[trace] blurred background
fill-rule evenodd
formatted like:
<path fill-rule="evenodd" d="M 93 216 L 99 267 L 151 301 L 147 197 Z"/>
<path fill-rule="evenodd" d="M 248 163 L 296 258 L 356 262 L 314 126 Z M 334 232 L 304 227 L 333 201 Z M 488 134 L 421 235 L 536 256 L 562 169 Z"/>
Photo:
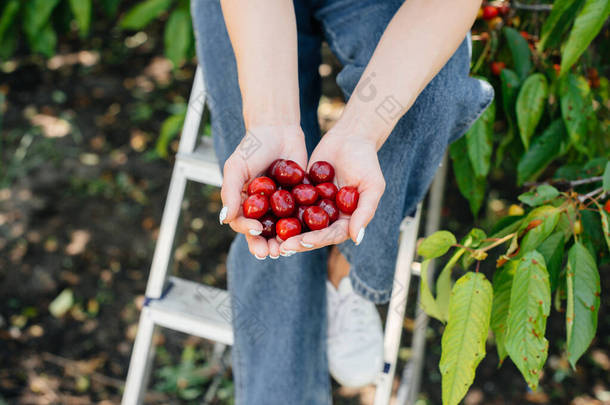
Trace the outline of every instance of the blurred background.
<path fill-rule="evenodd" d="M 188 0 L 0 0 L 0 404 L 119 404 L 153 252 L 196 63 Z M 479 366 L 474 384 L 463 402 L 468 405 L 525 403 L 589 405 L 610 404 L 610 303 L 602 297 L 597 338 L 574 371 L 562 353 L 564 327 L 560 313 L 552 314 L 546 334 L 554 337 L 540 389 L 530 392 L 515 366 L 509 362 L 499 368 L 494 346 L 489 345 L 487 358 Z M 583 1 L 577 3 L 548 37 L 548 51 L 538 47 L 550 9 L 549 5 L 497 2 L 482 10 L 474 29 L 473 72 L 489 79 L 499 94 L 505 82 L 500 74 L 504 68 L 523 69 L 506 29 L 520 33 L 531 71 L 558 73 L 561 47 Z M 220 369 L 209 342 L 165 329 L 155 337 L 156 359 L 147 404 L 232 404 L 233 388 L 230 369 Z M 449 170 L 442 227 L 462 236 L 475 224 L 485 230 L 506 214 L 522 189 L 517 180 L 519 159 L 524 153 L 517 136 L 509 139 L 511 114 L 497 104 L 489 141 L 503 149 L 475 192 L 476 201 L 464 199 L 464 186 L 456 182 L 453 170 Z M 225 256 L 234 233 L 218 225 L 219 189 L 189 183 L 177 238 L 172 271 L 182 277 L 226 288 Z M 562 163 L 584 165 L 594 157 L 608 158 L 608 24 L 603 17 L 598 34 L 575 68 L 590 89 L 596 149 L 589 154 L 570 153 L 550 159 L 535 176 L 547 176 Z M 342 112 L 344 101 L 334 79 L 341 67 L 326 46 L 320 68 L 325 93 L 318 108 L 322 128 L 327 131 Z M 419 404 L 440 404 L 440 322 L 431 321 L 428 331 L 428 349 Z M 373 389 L 351 390 L 335 386 L 333 395 L 337 404 L 371 404 Z M 414 303 L 405 322 L 398 373 L 411 354 L 408 348 L 414 324 Z M 610 274 L 607 262 L 601 264 L 602 291 L 610 291 Z M 200 136 L 210 136 L 209 118 L 205 112 Z M 549 99 L 549 117 L 558 108 Z"/>

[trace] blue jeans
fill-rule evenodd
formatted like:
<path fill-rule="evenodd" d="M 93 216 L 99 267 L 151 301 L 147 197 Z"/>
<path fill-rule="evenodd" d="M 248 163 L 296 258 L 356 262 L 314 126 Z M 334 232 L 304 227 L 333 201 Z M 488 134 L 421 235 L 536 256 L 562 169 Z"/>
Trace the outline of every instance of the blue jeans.
<path fill-rule="evenodd" d="M 331 404 L 331 399 L 326 353 L 326 307 L 325 291 L 327 248 L 272 260 L 258 261 L 250 254 L 244 236 L 239 234 L 232 243 L 227 261 L 228 283 L 231 295 L 234 332 L 233 367 L 237 404 Z M 350 278 L 356 292 L 376 303 L 388 302 L 391 293 L 400 222 L 407 215 L 412 213 L 425 194 L 448 145 L 463 134 L 492 101 L 494 91 L 488 84 L 469 77 L 470 43 L 467 38 L 444 67 L 423 91 L 409 110 L 400 120 L 378 154 L 380 163 L 387 185 L 374 218 L 367 227 L 366 236 L 358 248 L 350 240 L 338 246 L 351 265 Z M 401 4 L 401 0 L 294 0 L 297 23 L 301 123 L 309 154 L 320 140 L 317 111 L 321 90 L 318 67 L 321 62 L 320 47 L 324 39 L 343 65 L 337 81 L 346 98 L 350 97 L 365 68 L 383 31 Z M 221 166 L 235 149 L 245 133 L 235 60 L 218 0 L 192 0 L 192 14 L 196 33 L 198 58 L 205 76 L 215 149 Z M 372 84 L 364 97 L 370 98 L 381 119 L 387 119 L 395 106 L 396 99 L 376 95 Z"/>

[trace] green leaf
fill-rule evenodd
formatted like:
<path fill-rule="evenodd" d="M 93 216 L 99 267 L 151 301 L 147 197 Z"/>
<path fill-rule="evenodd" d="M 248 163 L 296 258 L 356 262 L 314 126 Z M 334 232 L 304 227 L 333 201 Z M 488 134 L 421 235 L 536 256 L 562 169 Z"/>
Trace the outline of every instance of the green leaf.
<path fill-rule="evenodd" d="M 452 286 L 451 273 L 457 262 L 466 250 L 463 248 L 459 248 L 454 254 L 441 271 L 436 283 L 436 306 L 444 323 L 448 319 L 449 311 L 449 306 Z"/>
<path fill-rule="evenodd" d="M 450 154 L 452 161 L 453 170 L 459 190 L 464 197 L 468 200 L 472 214 L 476 217 L 481 207 L 485 195 L 486 179 L 483 177 L 476 177 L 468 156 L 466 141 L 464 136 L 450 146 Z"/>
<path fill-rule="evenodd" d="M 35 37 L 46 25 L 48 28 L 48 22 L 52 12 L 58 4 L 60 0 L 31 0 L 25 3 L 25 8 L 22 25 L 24 30 L 28 36 L 30 43 L 34 43 Z"/>
<path fill-rule="evenodd" d="M 532 69 L 531 54 L 528 43 L 517 30 L 509 27 L 504 27 L 503 30 L 509 49 L 510 49 L 514 65 L 514 69 L 519 76 L 521 80 L 524 80 L 528 75 Z"/>
<path fill-rule="evenodd" d="M 540 40 L 537 45 L 538 50 L 542 52 L 548 44 L 551 45 L 557 43 L 562 35 L 569 27 L 577 12 L 584 0 L 557 0 L 553 2 L 553 6 L 551 12 L 542 27 L 542 30 L 540 36 Z"/>
<path fill-rule="evenodd" d="M 92 8 L 91 0 L 69 0 L 70 7 L 76 19 L 79 28 L 80 36 L 84 37 L 88 34 L 90 26 L 91 16 L 91 6 Z"/>
<path fill-rule="evenodd" d="M 604 236 L 608 249 L 609 253 L 610 251 L 610 217 L 609 213 L 605 211 L 603 207 L 600 204 L 596 203 L 598 207 L 600 215 L 601 223 Z"/>
<path fill-rule="evenodd" d="M 580 152 L 587 153 L 585 142 L 587 138 L 589 121 L 593 113 L 593 102 L 591 92 L 587 81 L 584 77 L 572 74 L 569 74 L 561 80 L 560 89 L 560 101 L 563 120 L 572 143 Z"/>
<path fill-rule="evenodd" d="M 19 10 L 20 6 L 20 0 L 9 0 L 2 11 L 2 15 L 0 17 L 0 42 L 2 42 L 4 36 L 7 31 L 12 25 L 15 20 L 15 17 Z"/>
<path fill-rule="evenodd" d="M 467 144 L 468 154 L 471 164 L 476 176 L 483 177 L 489 173 L 493 143 L 493 128 L 495 120 L 495 103 L 492 103 L 475 122 L 465 135 Z"/>
<path fill-rule="evenodd" d="M 568 143 L 566 130 L 562 120 L 558 119 L 551 123 L 547 129 L 539 136 L 534 138 L 530 148 L 525 152 L 518 163 L 517 172 L 517 181 L 520 186 L 526 181 L 531 181 L 536 179 L 548 166 L 552 162 L 557 158 L 566 152 Z"/>
<path fill-rule="evenodd" d="M 102 8 L 107 16 L 112 17 L 116 16 L 116 14 L 118 10 L 118 6 L 121 0 L 101 0 L 101 2 Z"/>
<path fill-rule="evenodd" d="M 444 231 L 438 231 L 427 237 L 424 240 L 420 245 L 417 253 L 427 259 L 435 258 L 444 255 L 457 241 L 455 237 L 451 232 L 442 230 Z"/>
<path fill-rule="evenodd" d="M 517 197 L 522 202 L 533 207 L 541 205 L 553 199 L 559 195 L 559 191 L 554 187 L 550 185 L 546 184 L 542 184 L 534 189 L 522 194 Z"/>
<path fill-rule="evenodd" d="M 555 231 L 539 245 L 536 249 L 544 258 L 549 276 L 551 291 L 555 291 L 558 285 L 564 253 L 565 243 L 564 233 L 561 231 Z"/>
<path fill-rule="evenodd" d="M 534 221 L 542 220 L 541 223 L 528 231 L 522 238 L 520 245 L 519 257 L 537 248 L 544 240 L 550 236 L 558 223 L 561 212 L 558 208 L 545 206 L 534 209 L 530 214 L 529 213 L 523 225 L 531 224 Z"/>
<path fill-rule="evenodd" d="M 460 245 L 474 249 L 478 248 L 484 244 L 487 237 L 486 233 L 482 229 L 474 228 L 460 241 Z M 461 264 L 464 270 L 468 269 L 475 260 L 472 253 L 463 256 L 461 260 Z M 463 248 L 459 249 L 462 250 Z"/>
<path fill-rule="evenodd" d="M 421 268 L 420 285 L 420 304 L 422 308 L 427 315 L 435 318 L 442 322 L 446 322 L 446 319 L 441 313 L 438 307 L 435 299 L 430 290 L 428 280 L 428 270 L 430 259 L 428 259 L 423 261 Z"/>
<path fill-rule="evenodd" d="M 6 59 L 10 58 L 13 54 L 17 44 L 18 32 L 17 34 L 16 24 L 8 29 L 7 33 L 0 41 L 0 60 Z"/>
<path fill-rule="evenodd" d="M 567 301 L 566 318 L 567 340 L 567 353 L 570 364 L 574 367 L 577 361 L 586 350 L 594 337 L 596 332 L 601 290 L 599 273 L 594 259 L 588 250 L 579 242 L 575 242 L 568 254 L 568 260 L 566 280 L 567 284 Z"/>
<path fill-rule="evenodd" d="M 549 278 L 542 255 L 535 250 L 527 254 L 520 260 L 513 279 L 507 323 L 506 340 L 506 350 L 532 390 L 536 390 L 542 370 L 548 354 L 548 342 L 545 336 L 547 318 L 550 312 L 551 296 Z"/>
<path fill-rule="evenodd" d="M 508 354 L 506 350 L 505 341 L 512 283 L 518 261 L 511 260 L 494 273 L 493 282 L 493 302 L 491 316 L 491 328 L 494 334 L 499 358 L 500 366 Z"/>
<path fill-rule="evenodd" d="M 521 138 L 526 151 L 528 149 L 530 140 L 542 116 L 544 109 L 546 100 L 548 96 L 548 86 L 546 77 L 540 73 L 535 73 L 526 79 L 517 97 L 516 108 L 517 120 Z"/>
<path fill-rule="evenodd" d="M 602 183 L 603 191 L 606 193 L 610 192 L 610 160 L 606 165 L 603 175 L 603 185 Z"/>
<path fill-rule="evenodd" d="M 442 375 L 442 401 L 444 405 L 457 405 L 465 395 L 474 378 L 476 368 L 485 355 L 485 343 L 489 328 L 493 293 L 491 284 L 482 273 L 468 272 L 458 280 L 453 288 L 450 301 L 448 322 L 442 337 L 442 353 L 439 368 Z"/>
<path fill-rule="evenodd" d="M 164 39 L 165 49 L 165 53 L 168 59 L 173 63 L 174 67 L 180 66 L 186 58 L 190 47 L 193 34 L 192 32 L 191 19 L 188 8 L 184 7 L 180 7 L 172 12 L 165 27 Z"/>
<path fill-rule="evenodd" d="M 30 40 L 30 46 L 34 52 L 38 52 L 42 54 L 48 58 L 54 54 L 57 42 L 57 36 L 50 22 L 50 20 L 35 36 L 33 40 Z"/>
<path fill-rule="evenodd" d="M 171 115 L 162 124 L 159 137 L 156 142 L 155 149 L 158 155 L 165 158 L 168 156 L 168 151 L 167 153 L 168 146 L 172 139 L 181 131 L 184 122 L 185 116 L 184 112 L 179 114 Z"/>
<path fill-rule="evenodd" d="M 133 7 L 124 15 L 119 24 L 122 29 L 139 30 L 143 28 L 154 19 L 158 17 L 163 12 L 169 9 L 173 0 L 144 0 Z"/>
<path fill-rule="evenodd" d="M 502 138 L 496 150 L 496 166 L 499 166 L 504 157 L 505 150 L 512 141 L 517 130 L 516 125 L 515 103 L 521 81 L 515 72 L 505 67 L 500 73 L 501 85 L 502 105 L 508 124 L 507 133 Z"/>
<path fill-rule="evenodd" d="M 576 18 L 568 39 L 562 52 L 560 75 L 565 74 L 579 58 L 581 54 L 585 51 L 591 42 L 597 35 L 601 29 L 610 12 L 610 0 L 586 0 L 584 6 Z"/>

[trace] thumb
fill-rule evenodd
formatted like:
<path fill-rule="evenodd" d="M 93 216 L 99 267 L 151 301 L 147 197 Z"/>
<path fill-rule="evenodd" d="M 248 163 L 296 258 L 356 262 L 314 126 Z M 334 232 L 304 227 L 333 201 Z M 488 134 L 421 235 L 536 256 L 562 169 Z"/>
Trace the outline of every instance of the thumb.
<path fill-rule="evenodd" d="M 221 189 L 221 197 L 223 205 L 219 215 L 219 221 L 221 224 L 230 222 L 236 218 L 239 212 L 241 204 L 241 192 L 248 179 L 248 171 L 244 161 L 233 154 L 229 158 L 225 163 L 223 170 L 223 181 Z"/>
<path fill-rule="evenodd" d="M 353 212 L 349 222 L 349 234 L 351 238 L 357 245 L 361 243 L 364 236 L 364 230 L 375 214 L 380 199 L 383 194 L 385 186 L 382 182 L 380 184 L 368 187 L 360 193 L 357 209 Z"/>

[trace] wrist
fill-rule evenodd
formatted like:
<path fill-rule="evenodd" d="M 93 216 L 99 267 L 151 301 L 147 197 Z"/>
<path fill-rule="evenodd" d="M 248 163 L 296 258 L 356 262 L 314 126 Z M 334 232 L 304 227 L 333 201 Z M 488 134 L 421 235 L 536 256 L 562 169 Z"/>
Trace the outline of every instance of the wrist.
<path fill-rule="evenodd" d="M 351 116 L 344 113 L 327 135 L 338 138 L 344 138 L 345 141 L 354 142 L 367 143 L 373 145 L 377 151 L 381 148 L 392 129 L 373 121 L 374 117 L 358 116 Z"/>

